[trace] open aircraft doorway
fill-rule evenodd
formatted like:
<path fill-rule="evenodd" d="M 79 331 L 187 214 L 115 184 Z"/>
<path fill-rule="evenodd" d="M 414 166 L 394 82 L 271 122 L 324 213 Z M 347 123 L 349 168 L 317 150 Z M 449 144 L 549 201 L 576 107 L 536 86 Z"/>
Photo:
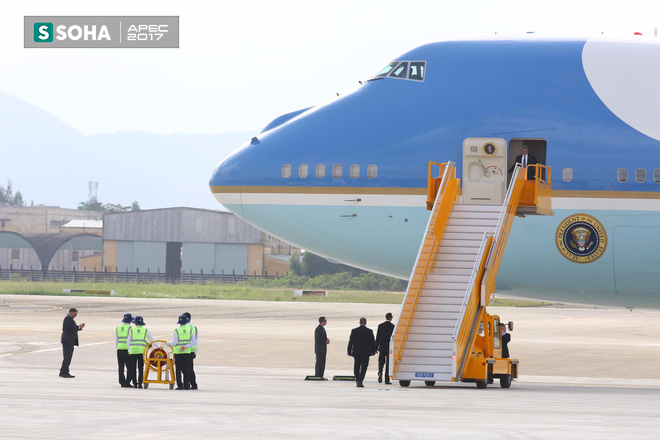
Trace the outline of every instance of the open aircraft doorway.
<path fill-rule="evenodd" d="M 466 138 L 463 143 L 463 172 L 462 195 L 463 203 L 476 204 L 501 205 L 504 201 L 506 190 L 506 184 L 507 144 L 505 140 L 500 138 Z"/>
<path fill-rule="evenodd" d="M 517 157 L 522 154 L 523 145 L 529 147 L 529 155 L 535 159 L 538 164 L 547 164 L 546 158 L 547 148 L 547 140 L 540 138 L 514 138 L 509 141 L 508 155 L 507 170 L 512 169 L 516 162 Z M 510 180 L 511 174 L 508 174 L 507 182 Z"/>

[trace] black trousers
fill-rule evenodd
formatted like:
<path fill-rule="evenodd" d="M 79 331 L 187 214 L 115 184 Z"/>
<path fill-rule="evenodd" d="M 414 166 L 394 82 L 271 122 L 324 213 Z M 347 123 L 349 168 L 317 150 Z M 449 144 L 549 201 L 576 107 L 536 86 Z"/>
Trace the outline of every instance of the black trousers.
<path fill-rule="evenodd" d="M 194 360 L 196 357 L 196 353 L 194 352 L 190 354 L 190 382 L 187 384 L 192 388 L 197 388 L 196 377 L 196 375 L 194 369 Z"/>
<path fill-rule="evenodd" d="M 128 350 L 117 349 L 118 374 L 118 380 L 120 385 L 124 385 L 128 383 L 128 378 L 130 377 L 129 362 L 129 355 Z M 123 373 L 126 372 L 126 375 Z"/>
<path fill-rule="evenodd" d="M 369 356 L 354 356 L 354 373 L 356 382 L 360 383 L 364 380 L 368 366 L 369 362 Z"/>
<path fill-rule="evenodd" d="M 177 388 L 184 389 L 190 389 L 190 376 L 191 354 L 187 353 L 182 354 L 174 354 L 175 362 L 175 370 L 176 376 Z"/>
<path fill-rule="evenodd" d="M 60 371 L 60 374 L 70 374 L 69 369 L 73 354 L 74 350 L 74 345 L 67 343 L 62 343 L 63 353 L 63 360 Z"/>
<path fill-rule="evenodd" d="M 315 375 L 317 377 L 323 377 L 324 375 L 325 368 L 326 362 L 326 357 L 327 353 L 325 352 L 323 353 L 316 353 Z"/>
<path fill-rule="evenodd" d="M 143 383 L 144 361 L 143 354 L 129 354 L 129 367 L 127 381 L 128 383 L 132 383 L 134 386 Z M 136 368 L 137 370 L 137 376 L 136 373 Z"/>
<path fill-rule="evenodd" d="M 383 368 L 385 365 L 385 370 L 386 382 L 389 382 L 389 350 L 385 351 L 379 351 L 378 368 L 378 372 L 379 376 L 384 373 L 383 372 Z"/>

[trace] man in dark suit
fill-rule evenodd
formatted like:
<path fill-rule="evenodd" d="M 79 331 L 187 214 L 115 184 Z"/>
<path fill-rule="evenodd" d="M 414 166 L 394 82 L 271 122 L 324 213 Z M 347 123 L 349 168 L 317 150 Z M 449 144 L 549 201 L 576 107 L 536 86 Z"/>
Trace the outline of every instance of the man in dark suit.
<path fill-rule="evenodd" d="M 512 173 L 515 167 L 515 164 L 518 163 L 524 168 L 529 165 L 533 165 L 538 163 L 537 159 L 533 155 L 529 153 L 529 149 L 527 145 L 523 145 L 522 150 L 522 154 L 517 156 L 515 162 L 512 167 L 509 168 L 508 173 Z M 535 168 L 533 167 L 527 169 L 527 180 L 535 180 Z"/>
<path fill-rule="evenodd" d="M 510 357 L 509 353 L 508 344 L 509 343 L 511 339 L 511 335 L 510 334 L 506 332 L 506 326 L 503 322 L 499 324 L 501 335 L 502 358 L 506 358 L 505 359 Z"/>
<path fill-rule="evenodd" d="M 363 382 L 369 363 L 369 357 L 375 354 L 376 350 L 376 344 L 373 331 L 366 327 L 367 319 L 363 317 L 359 320 L 360 326 L 352 329 L 347 349 L 348 355 L 354 357 L 354 373 L 357 387 L 364 387 Z"/>
<path fill-rule="evenodd" d="M 378 382 L 382 384 L 383 374 L 383 367 L 386 366 L 385 375 L 385 384 L 390 384 L 389 371 L 389 346 L 391 337 L 395 327 L 392 322 L 393 314 L 388 312 L 385 316 L 386 320 L 378 326 L 376 339 L 377 349 L 379 353 L 378 364 Z"/>
<path fill-rule="evenodd" d="M 319 324 L 315 330 L 315 351 L 316 357 L 315 372 L 315 376 L 323 378 L 325 369 L 327 350 L 327 346 L 330 342 L 324 327 L 327 323 L 326 317 L 319 317 Z"/>
<path fill-rule="evenodd" d="M 60 377 L 69 378 L 76 377 L 70 374 L 69 368 L 72 358 L 74 347 L 79 345 L 78 332 L 84 328 L 85 324 L 76 325 L 74 318 L 78 315 L 77 309 L 71 308 L 63 321 L 63 325 L 61 339 L 63 350 L 63 360 L 59 375 Z"/>

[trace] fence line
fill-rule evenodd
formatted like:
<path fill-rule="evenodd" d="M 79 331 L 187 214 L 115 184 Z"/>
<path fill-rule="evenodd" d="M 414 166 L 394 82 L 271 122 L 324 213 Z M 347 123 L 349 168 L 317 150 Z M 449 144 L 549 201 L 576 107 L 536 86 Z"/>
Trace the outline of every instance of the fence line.
<path fill-rule="evenodd" d="M 219 274 L 213 273 L 205 273 L 201 269 L 199 273 L 187 272 L 182 272 L 177 279 L 159 271 L 155 272 L 141 272 L 138 268 L 135 272 L 123 271 L 118 272 L 77 270 L 49 270 L 44 273 L 39 269 L 15 269 L 11 267 L 7 269 L 0 267 L 0 280 L 30 281 L 37 282 L 68 282 L 72 283 L 83 282 L 101 283 L 105 282 L 116 283 L 161 283 L 184 284 L 204 284 L 208 283 L 229 284 L 250 279 L 276 279 L 281 277 L 277 271 L 275 275 L 270 275 L 265 271 L 262 275 L 242 273 L 237 275 L 234 271 L 227 273 L 223 271 Z"/>

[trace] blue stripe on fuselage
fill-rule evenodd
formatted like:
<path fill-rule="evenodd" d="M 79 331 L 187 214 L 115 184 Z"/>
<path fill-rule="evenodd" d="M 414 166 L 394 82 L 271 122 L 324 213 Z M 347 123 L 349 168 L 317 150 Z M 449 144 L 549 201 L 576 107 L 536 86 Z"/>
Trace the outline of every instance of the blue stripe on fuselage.
<path fill-rule="evenodd" d="M 543 138 L 548 141 L 547 164 L 558 171 L 567 166 L 573 167 L 574 180 L 570 183 L 554 178 L 553 189 L 580 190 L 655 190 L 655 184 L 616 183 L 616 170 L 622 167 L 643 169 L 656 154 L 658 143 L 626 125 L 603 104 L 589 84 L 582 66 L 583 41 L 455 41 L 429 44 L 413 50 L 397 59 L 427 60 L 427 75 L 424 82 L 407 81 L 388 78 L 369 82 L 350 94 L 308 111 L 279 127 L 260 135 L 260 144 L 247 146 L 244 151 L 241 184 L 245 186 L 392 187 L 425 187 L 428 161 L 454 161 L 461 164 L 461 142 L 467 137 Z M 214 176 L 211 185 L 236 184 L 231 175 Z M 361 164 L 361 176 L 354 180 L 347 175 L 350 164 Z M 303 180 L 296 175 L 299 164 L 310 165 L 310 176 Z M 378 165 L 378 179 L 367 179 L 365 168 L 370 164 Z M 344 166 L 343 178 L 333 178 L 331 169 L 336 163 Z M 314 177 L 316 164 L 326 164 L 326 177 Z M 281 176 L 281 166 L 292 164 L 292 177 L 286 179 Z"/>

